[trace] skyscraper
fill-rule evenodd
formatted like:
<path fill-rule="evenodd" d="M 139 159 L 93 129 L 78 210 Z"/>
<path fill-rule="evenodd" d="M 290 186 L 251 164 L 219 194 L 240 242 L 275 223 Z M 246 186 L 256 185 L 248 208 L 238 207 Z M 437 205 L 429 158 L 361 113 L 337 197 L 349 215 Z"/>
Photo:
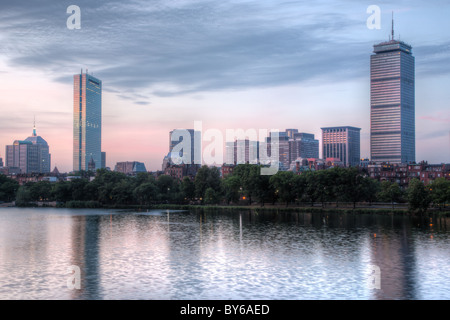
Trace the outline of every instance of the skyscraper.
<path fill-rule="evenodd" d="M 374 45 L 374 53 L 371 57 L 371 119 L 370 140 L 371 160 L 377 162 L 404 163 L 415 162 L 415 59 L 412 53 L 412 47 L 406 43 L 394 39 L 394 29 L 392 24 L 392 37 L 389 41 Z"/>
<path fill-rule="evenodd" d="M 182 157 L 186 156 L 188 159 L 186 164 L 197 164 L 196 161 L 201 163 L 201 132 L 197 131 L 194 131 L 194 129 L 175 129 L 169 133 L 169 153 L 168 158 L 173 161 L 172 157 L 173 158 Z M 183 147 L 177 154 L 173 153 L 173 149 L 180 143 L 182 142 L 184 137 L 189 135 L 189 141 L 186 141 L 184 146 L 190 145 L 190 150 L 186 150 L 185 151 Z"/>
<path fill-rule="evenodd" d="M 102 164 L 101 138 L 102 126 L 102 81 L 86 73 L 82 73 L 74 76 L 74 121 L 73 132 L 74 136 L 73 141 L 73 171 L 89 170 L 89 163 L 95 164 L 94 168 L 97 169 L 101 168 Z"/>
<path fill-rule="evenodd" d="M 356 166 L 360 164 L 360 128 L 346 126 L 344 127 L 334 127 L 322 128 L 322 138 L 323 158 L 336 158 L 341 160 L 345 166 Z"/>
<path fill-rule="evenodd" d="M 6 166 L 9 167 L 20 168 L 20 172 L 25 174 L 28 173 L 49 173 L 51 165 L 51 155 L 49 152 L 49 147 L 47 142 L 41 137 L 37 135 L 36 127 L 34 126 L 32 135 L 24 140 L 15 140 L 13 145 L 6 146 Z"/>
<path fill-rule="evenodd" d="M 305 158 L 303 159 L 314 158 L 319 158 L 319 140 L 316 140 L 314 134 L 304 133 L 300 133 L 296 132 L 289 141 L 290 163 L 291 163 L 299 158 Z"/>

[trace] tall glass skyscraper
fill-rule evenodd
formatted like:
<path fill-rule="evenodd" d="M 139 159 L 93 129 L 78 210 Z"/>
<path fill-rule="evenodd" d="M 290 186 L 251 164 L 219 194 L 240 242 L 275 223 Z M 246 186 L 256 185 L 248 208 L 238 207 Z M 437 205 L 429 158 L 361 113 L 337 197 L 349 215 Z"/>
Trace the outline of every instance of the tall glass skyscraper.
<path fill-rule="evenodd" d="M 412 53 L 412 47 L 404 42 L 395 40 L 393 30 L 392 37 L 390 41 L 374 45 L 374 53 L 371 57 L 371 132 L 370 140 L 371 160 L 377 162 L 404 163 L 415 162 L 415 59 Z"/>
<path fill-rule="evenodd" d="M 102 167 L 101 137 L 102 121 L 102 81 L 86 73 L 81 72 L 79 75 L 74 75 L 74 119 L 73 132 L 74 136 L 73 143 L 73 171 L 88 170 L 90 162 L 95 164 L 95 170 Z"/>

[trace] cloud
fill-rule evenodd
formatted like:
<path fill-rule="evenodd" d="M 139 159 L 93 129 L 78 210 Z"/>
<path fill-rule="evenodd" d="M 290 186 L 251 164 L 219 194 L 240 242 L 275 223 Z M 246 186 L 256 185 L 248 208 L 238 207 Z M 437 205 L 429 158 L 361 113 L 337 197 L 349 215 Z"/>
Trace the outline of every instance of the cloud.
<path fill-rule="evenodd" d="M 65 26 L 65 3 L 30 4 L 27 8 L 8 4 L 0 15 L 0 27 L 6 27 L 4 46 L 1 53 L 10 64 L 17 67 L 43 69 L 57 81 L 71 84 L 73 74 L 81 68 L 88 68 L 103 80 L 104 87 L 111 92 L 122 93 L 118 96 L 124 99 L 123 90 L 142 90 L 160 97 L 167 97 L 198 92 L 273 86 L 296 83 L 326 76 L 331 80 L 346 74 L 350 76 L 362 75 L 361 68 L 354 68 L 355 63 L 367 64 L 367 49 L 372 44 L 355 42 L 342 46 L 336 35 L 344 34 L 361 23 L 344 15 L 335 13 L 322 13 L 311 19 L 299 19 L 300 14 L 307 11 L 309 5 L 298 2 L 286 2 L 232 1 L 225 3 L 209 0 L 199 1 L 135 1 L 129 2 L 111 1 L 100 3 L 78 1 L 82 14 L 82 29 L 69 31 Z M 140 97 L 127 96 L 135 101 L 143 101 Z M 168 84 L 167 88 L 161 89 L 161 84 Z"/>
<path fill-rule="evenodd" d="M 374 41 L 356 35 L 365 30 L 365 9 L 356 1 L 343 1 L 339 6 L 325 0 L 314 4 L 297 1 L 235 1 L 219 2 L 215 0 L 159 0 L 149 1 L 137 0 L 124 2 L 115 0 L 105 2 L 77 1 L 82 13 L 81 30 L 68 30 L 65 23 L 68 15 L 65 11 L 70 2 L 46 0 L 38 3 L 32 2 L 25 6 L 20 1 L 0 4 L 0 26 L 3 30 L 1 54 L 11 66 L 43 70 L 56 81 L 71 84 L 73 75 L 81 68 L 87 68 L 102 80 L 105 91 L 117 93 L 119 98 L 140 102 L 150 99 L 128 94 L 130 90 L 137 94 L 142 92 L 159 97 L 169 97 L 210 91 L 237 90 L 258 87 L 271 87 L 289 84 L 307 83 L 312 80 L 334 82 L 344 78 L 348 80 L 368 76 L 368 59 Z M 450 74 L 450 42 L 421 46 L 414 49 L 421 63 L 418 67 L 419 73 L 430 74 Z M 402 1 L 395 11 L 409 10 L 409 1 Z M 351 13 L 359 8 L 359 15 Z"/>

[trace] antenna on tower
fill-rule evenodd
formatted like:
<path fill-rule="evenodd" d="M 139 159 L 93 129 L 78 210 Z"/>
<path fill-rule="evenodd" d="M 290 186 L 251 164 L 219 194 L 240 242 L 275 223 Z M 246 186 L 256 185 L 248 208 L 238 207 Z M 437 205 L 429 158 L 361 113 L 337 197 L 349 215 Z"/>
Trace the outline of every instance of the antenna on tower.
<path fill-rule="evenodd" d="M 33 136 L 37 136 L 36 131 L 35 119 L 35 115 L 34 115 L 33 130 Z"/>
<path fill-rule="evenodd" d="M 392 40 L 394 40 L 394 13 L 392 10 Z"/>

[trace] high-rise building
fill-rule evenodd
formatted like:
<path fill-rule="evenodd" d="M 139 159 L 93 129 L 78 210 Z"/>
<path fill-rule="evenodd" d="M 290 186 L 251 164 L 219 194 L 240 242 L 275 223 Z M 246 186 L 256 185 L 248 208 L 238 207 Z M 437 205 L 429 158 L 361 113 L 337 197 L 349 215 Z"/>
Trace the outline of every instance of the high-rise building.
<path fill-rule="evenodd" d="M 297 160 L 299 158 L 307 159 L 314 158 L 316 159 L 319 158 L 319 140 L 316 140 L 314 134 L 304 133 L 300 133 L 296 132 L 289 141 L 290 163 Z"/>
<path fill-rule="evenodd" d="M 186 164 L 201 164 L 194 161 L 201 162 L 201 133 L 198 131 L 194 131 L 194 129 L 175 129 L 169 133 L 169 152 L 168 156 L 169 160 L 173 162 L 175 157 L 182 157 L 187 156 L 188 158 Z M 190 146 L 190 150 L 185 150 L 182 148 L 177 152 L 173 151 L 176 146 L 183 141 L 184 137 L 188 138 L 189 142 L 182 145 Z M 188 153 L 189 155 L 185 154 Z"/>
<path fill-rule="evenodd" d="M 3 160 L 1 157 L 0 159 L 0 168 L 4 166 L 3 164 Z"/>
<path fill-rule="evenodd" d="M 325 159 L 329 158 L 340 159 L 345 166 L 356 166 L 360 164 L 360 128 L 358 128 L 347 126 L 342 127 L 334 127 L 322 128 L 322 143 L 323 153 L 322 157 Z"/>
<path fill-rule="evenodd" d="M 13 145 L 6 146 L 6 166 L 13 168 L 20 168 L 20 172 L 25 174 L 30 173 L 49 173 L 51 165 L 51 155 L 49 152 L 49 147 L 47 142 L 41 137 L 37 135 L 35 126 L 34 126 L 32 135 L 24 140 L 15 140 Z"/>
<path fill-rule="evenodd" d="M 415 59 L 412 53 L 412 47 L 406 43 L 394 39 L 394 30 L 392 26 L 392 37 L 389 41 L 374 45 L 374 53 L 371 57 L 371 114 L 370 143 L 371 161 L 378 162 L 403 163 L 415 162 Z"/>
<path fill-rule="evenodd" d="M 246 139 L 244 140 L 236 140 L 233 145 L 233 159 L 235 164 L 259 164 L 259 141 L 253 141 Z"/>
<path fill-rule="evenodd" d="M 289 138 L 289 134 L 293 135 L 295 132 L 291 131 L 296 129 L 294 129 L 289 129 L 284 132 L 278 132 L 278 143 L 272 141 L 272 137 L 274 136 L 274 132 L 270 132 L 269 137 L 266 138 L 267 148 L 268 154 L 272 155 L 272 149 L 277 147 L 278 151 L 278 158 L 279 170 L 285 171 L 289 170 L 290 160 L 290 151 Z"/>
<path fill-rule="evenodd" d="M 106 168 L 106 152 L 101 152 L 101 168 Z"/>
<path fill-rule="evenodd" d="M 102 153 L 101 149 L 102 123 L 102 81 L 85 72 L 74 76 L 74 99 L 73 146 L 73 171 L 89 170 L 89 163 L 94 164 L 95 170 L 102 167 Z"/>

